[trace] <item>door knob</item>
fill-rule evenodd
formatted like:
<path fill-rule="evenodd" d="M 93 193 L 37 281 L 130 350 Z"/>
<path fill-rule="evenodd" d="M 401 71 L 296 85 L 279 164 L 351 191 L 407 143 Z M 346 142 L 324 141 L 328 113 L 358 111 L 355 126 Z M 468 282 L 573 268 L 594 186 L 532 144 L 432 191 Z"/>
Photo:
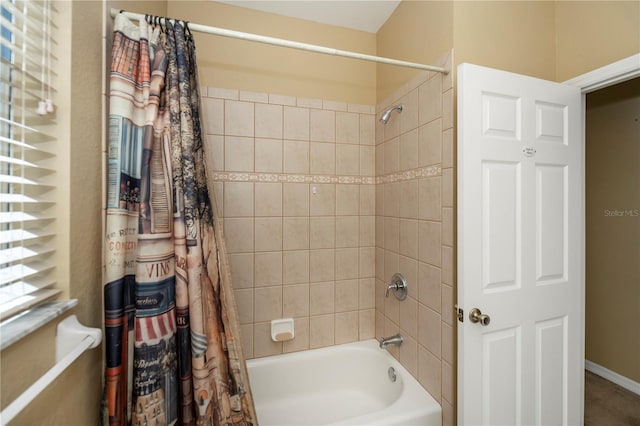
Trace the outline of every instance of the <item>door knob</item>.
<path fill-rule="evenodd" d="M 469 318 L 472 323 L 478 323 L 482 326 L 486 326 L 489 325 L 490 321 L 490 316 L 482 313 L 479 308 L 474 308 L 470 310 L 469 314 Z"/>

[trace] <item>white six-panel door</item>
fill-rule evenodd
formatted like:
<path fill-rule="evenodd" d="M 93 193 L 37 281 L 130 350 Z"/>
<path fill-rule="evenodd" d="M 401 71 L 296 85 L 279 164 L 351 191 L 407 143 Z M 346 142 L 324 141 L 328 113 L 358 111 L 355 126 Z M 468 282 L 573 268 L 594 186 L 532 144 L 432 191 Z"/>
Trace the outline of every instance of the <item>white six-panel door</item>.
<path fill-rule="evenodd" d="M 458 69 L 458 304 L 464 322 L 458 322 L 458 421 L 460 425 L 581 424 L 583 401 L 583 297 L 582 187 L 583 157 L 581 141 L 581 94 L 577 88 L 469 64 L 461 64 Z M 469 313 L 473 307 L 490 317 L 490 324 L 471 323 Z"/>

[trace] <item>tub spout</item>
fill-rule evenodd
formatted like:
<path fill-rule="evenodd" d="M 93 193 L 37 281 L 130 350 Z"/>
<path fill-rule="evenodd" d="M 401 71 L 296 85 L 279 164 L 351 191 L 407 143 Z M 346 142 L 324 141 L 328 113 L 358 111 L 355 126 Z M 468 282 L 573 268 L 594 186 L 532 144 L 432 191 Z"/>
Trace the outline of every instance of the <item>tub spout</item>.
<path fill-rule="evenodd" d="M 396 334 L 396 335 L 386 338 L 383 337 L 380 341 L 379 345 L 381 349 L 384 349 L 388 347 L 393 345 L 396 346 L 400 346 L 402 343 L 404 339 L 403 338 L 400 334 Z"/>

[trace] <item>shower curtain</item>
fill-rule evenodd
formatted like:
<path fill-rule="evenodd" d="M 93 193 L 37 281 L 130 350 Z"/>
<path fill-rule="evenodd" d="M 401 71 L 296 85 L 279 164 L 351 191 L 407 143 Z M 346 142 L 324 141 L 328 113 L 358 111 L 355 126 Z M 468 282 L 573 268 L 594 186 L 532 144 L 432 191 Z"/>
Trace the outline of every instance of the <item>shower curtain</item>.
<path fill-rule="evenodd" d="M 106 212 L 104 301 L 106 365 L 104 422 L 120 425 L 228 425 L 257 425 L 244 357 L 240 346 L 237 316 L 224 245 L 208 191 L 204 159 L 194 42 L 186 24 L 167 20 L 161 27 L 154 18 L 133 23 L 121 13 L 115 17 L 110 78 L 110 103 L 107 157 L 107 208 Z"/>

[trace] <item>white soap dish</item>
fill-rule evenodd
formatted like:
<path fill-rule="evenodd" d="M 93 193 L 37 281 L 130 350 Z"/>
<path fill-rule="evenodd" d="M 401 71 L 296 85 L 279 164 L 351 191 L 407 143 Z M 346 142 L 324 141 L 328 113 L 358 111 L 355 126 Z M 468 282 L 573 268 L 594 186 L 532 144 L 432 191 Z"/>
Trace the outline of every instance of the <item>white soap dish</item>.
<path fill-rule="evenodd" d="M 295 335 L 294 330 L 294 322 L 292 318 L 286 318 L 282 319 L 271 320 L 271 337 L 273 341 L 278 342 L 287 341 L 293 339 Z"/>

